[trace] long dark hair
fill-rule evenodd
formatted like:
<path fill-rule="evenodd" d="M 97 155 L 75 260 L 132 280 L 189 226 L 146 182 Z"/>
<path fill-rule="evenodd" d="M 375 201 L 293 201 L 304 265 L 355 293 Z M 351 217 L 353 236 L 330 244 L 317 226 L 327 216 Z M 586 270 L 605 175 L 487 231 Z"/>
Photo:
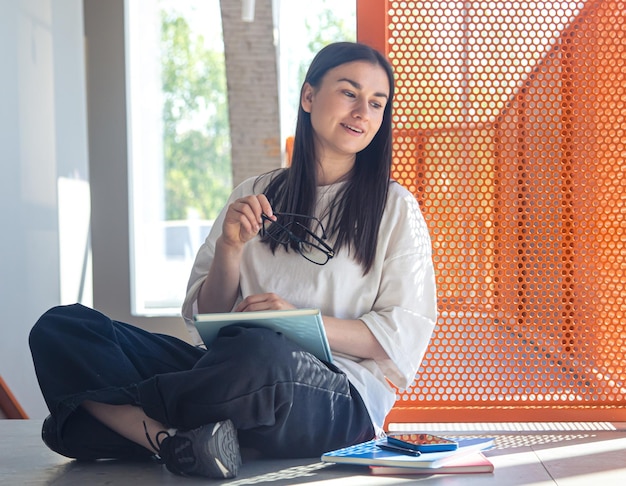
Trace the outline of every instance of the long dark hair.
<path fill-rule="evenodd" d="M 330 236 L 336 252 L 345 247 L 363 267 L 365 275 L 371 268 L 374 261 L 380 223 L 386 202 L 391 173 L 392 151 L 392 105 L 394 90 L 394 76 L 390 63 L 381 53 L 364 44 L 349 42 L 339 42 L 328 45 L 318 52 L 310 65 L 303 84 L 308 83 L 314 88 L 319 87 L 325 74 L 331 69 L 350 62 L 363 61 L 383 67 L 388 77 L 390 89 L 389 98 L 385 107 L 381 126 L 368 146 L 356 154 L 355 164 L 349 179 L 330 205 L 327 232 Z M 276 175 L 266 188 L 265 192 L 275 212 L 281 212 L 312 215 L 316 204 L 317 181 L 316 158 L 313 129 L 310 116 L 300 105 L 298 112 L 291 166 Z M 279 243 L 269 238 L 267 242 L 274 252 Z"/>

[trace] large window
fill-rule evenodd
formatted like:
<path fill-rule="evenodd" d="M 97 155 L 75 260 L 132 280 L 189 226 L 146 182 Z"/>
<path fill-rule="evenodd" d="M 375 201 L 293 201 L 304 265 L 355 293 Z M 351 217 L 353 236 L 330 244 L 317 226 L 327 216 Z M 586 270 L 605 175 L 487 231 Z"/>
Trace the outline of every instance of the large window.
<path fill-rule="evenodd" d="M 195 254 L 232 188 L 226 84 L 219 2 L 200 0 L 135 0 L 127 2 L 129 122 L 131 237 L 131 312 L 140 315 L 166 315 L 178 313 L 183 299 L 188 276 Z"/>
<path fill-rule="evenodd" d="M 179 313 L 193 259 L 233 187 L 224 52 L 219 0 L 133 0 L 126 2 L 128 123 L 129 129 L 129 155 L 131 287 L 131 313 L 135 315 L 175 315 Z M 316 51 L 326 43 L 336 40 L 355 40 L 355 1 L 334 3 L 329 0 L 313 0 L 304 4 L 287 0 L 275 0 L 280 81 L 282 139 L 293 133 L 300 86 L 306 68 Z"/>

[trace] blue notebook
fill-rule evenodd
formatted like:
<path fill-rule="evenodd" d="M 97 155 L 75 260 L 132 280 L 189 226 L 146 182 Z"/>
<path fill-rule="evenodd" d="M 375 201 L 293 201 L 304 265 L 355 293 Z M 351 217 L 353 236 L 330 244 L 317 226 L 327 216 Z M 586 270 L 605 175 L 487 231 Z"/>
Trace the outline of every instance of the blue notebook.
<path fill-rule="evenodd" d="M 424 468 L 435 469 L 443 466 L 464 456 L 473 454 L 493 447 L 495 443 L 494 438 L 481 438 L 449 437 L 458 442 L 458 448 L 451 451 L 423 453 L 418 456 L 406 455 L 381 449 L 376 444 L 381 443 L 386 443 L 386 439 L 377 439 L 322 454 L 321 461 L 326 462 L 344 464 L 372 466 L 387 466 L 409 468 Z"/>
<path fill-rule="evenodd" d="M 207 347 L 214 341 L 222 327 L 235 324 L 241 324 L 266 327 L 281 333 L 304 349 L 323 361 L 333 363 L 332 355 L 323 324 L 321 313 L 318 309 L 294 309 L 287 310 L 248 312 L 240 312 L 201 314 L 194 316 L 194 323 L 203 341 Z"/>

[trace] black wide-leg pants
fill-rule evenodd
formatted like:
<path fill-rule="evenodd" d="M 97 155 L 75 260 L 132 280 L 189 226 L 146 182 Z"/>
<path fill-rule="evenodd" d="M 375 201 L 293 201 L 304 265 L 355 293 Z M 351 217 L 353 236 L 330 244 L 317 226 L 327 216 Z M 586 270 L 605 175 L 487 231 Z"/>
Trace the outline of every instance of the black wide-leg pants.
<path fill-rule="evenodd" d="M 370 439 L 375 434 L 368 413 L 359 395 L 342 372 L 333 365 L 320 361 L 278 333 L 267 329 L 234 325 L 223 329 L 213 345 L 207 350 L 193 346 L 172 336 L 151 333 L 125 323 L 115 321 L 95 310 L 76 304 L 52 308 L 41 317 L 31 331 L 29 341 L 35 369 L 44 398 L 56 424 L 58 438 L 66 451 L 76 451 L 75 458 L 81 455 L 136 458 L 146 451 L 114 433 L 87 414 L 79 405 L 86 400 L 114 404 L 130 404 L 141 407 L 148 416 L 172 428 L 189 429 L 230 418 L 238 431 L 241 446 L 254 448 L 271 457 L 315 457 L 326 451 Z"/>

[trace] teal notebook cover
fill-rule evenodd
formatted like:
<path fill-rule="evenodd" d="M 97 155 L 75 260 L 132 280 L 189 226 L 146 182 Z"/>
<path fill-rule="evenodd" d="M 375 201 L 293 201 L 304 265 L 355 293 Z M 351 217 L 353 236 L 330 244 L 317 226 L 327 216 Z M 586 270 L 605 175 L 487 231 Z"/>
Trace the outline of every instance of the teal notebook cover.
<path fill-rule="evenodd" d="M 458 448 L 452 451 L 423 453 L 418 456 L 406 455 L 377 448 L 377 443 L 386 443 L 386 439 L 377 439 L 325 453 L 320 457 L 323 462 L 342 464 L 374 466 L 387 466 L 411 468 L 430 468 L 435 469 L 469 454 L 492 448 L 494 444 L 494 438 L 475 438 L 449 437 L 458 442 Z"/>
<path fill-rule="evenodd" d="M 239 312 L 204 314 L 199 314 L 194 317 L 194 323 L 203 341 L 207 347 L 214 341 L 222 327 L 235 324 L 241 324 L 266 327 L 280 333 L 323 361 L 332 363 L 332 356 L 323 324 L 321 313 L 318 309 L 294 309 L 287 310 L 248 312 Z"/>

